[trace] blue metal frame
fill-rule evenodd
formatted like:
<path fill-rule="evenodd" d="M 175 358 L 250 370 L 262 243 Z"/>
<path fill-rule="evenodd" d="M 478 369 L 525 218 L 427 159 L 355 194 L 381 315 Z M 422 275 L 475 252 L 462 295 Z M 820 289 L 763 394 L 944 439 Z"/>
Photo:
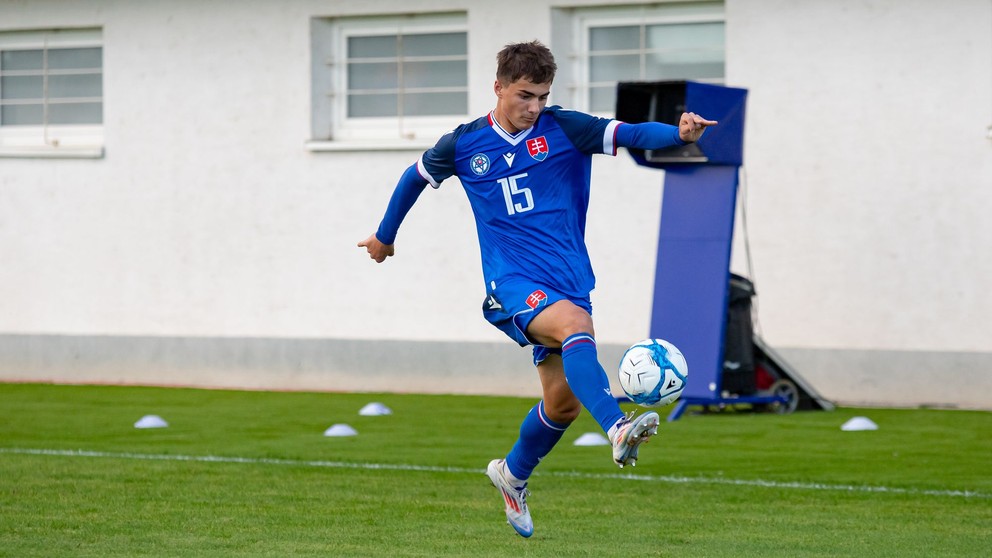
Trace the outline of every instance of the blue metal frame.
<path fill-rule="evenodd" d="M 677 401 L 667 417 L 667 422 L 672 422 L 677 420 L 682 416 L 689 406 L 732 405 L 739 404 L 749 404 L 753 405 L 764 404 L 775 404 L 788 405 L 789 401 L 787 397 L 780 395 L 774 395 L 760 396 L 757 395 L 753 396 L 738 396 L 726 398 L 704 398 L 680 397 Z M 632 403 L 631 399 L 625 396 L 614 397 L 618 403 Z"/>
<path fill-rule="evenodd" d="M 773 396 L 743 396 L 728 398 L 695 398 L 691 397 L 679 399 L 667 418 L 668 423 L 679 419 L 686 410 L 688 406 L 693 405 L 707 406 L 710 405 L 759 404 L 777 404 L 788 405 L 789 399 L 783 396 L 775 395 Z"/>
<path fill-rule="evenodd" d="M 639 165 L 666 170 L 657 255 L 650 337 L 669 340 L 683 352 L 689 367 L 687 387 L 668 420 L 677 420 L 689 405 L 706 405 L 728 403 L 785 403 L 782 396 L 722 397 L 723 353 L 729 291 L 729 269 L 737 195 L 739 169 L 743 158 L 743 136 L 746 90 L 692 82 L 657 82 L 633 84 L 643 101 L 645 92 L 654 91 L 652 114 L 667 114 L 670 109 L 691 111 L 720 123 L 705 133 L 694 147 L 703 155 L 692 162 L 679 162 L 678 158 L 660 157 L 644 152 L 630 151 Z M 684 91 L 684 106 L 660 107 L 658 103 L 672 103 L 672 88 Z"/>
<path fill-rule="evenodd" d="M 650 336 L 670 341 L 683 352 L 689 367 L 688 382 L 682 397 L 717 399 L 721 392 L 724 341 L 729 290 L 729 268 L 738 181 L 738 167 L 733 165 L 690 165 L 666 171 L 659 237 Z"/>

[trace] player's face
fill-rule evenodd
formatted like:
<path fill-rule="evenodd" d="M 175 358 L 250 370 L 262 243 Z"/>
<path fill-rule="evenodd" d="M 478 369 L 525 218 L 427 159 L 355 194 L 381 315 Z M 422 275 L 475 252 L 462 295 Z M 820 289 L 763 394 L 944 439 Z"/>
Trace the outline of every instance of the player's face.
<path fill-rule="evenodd" d="M 536 84 L 526 79 L 521 79 L 511 83 L 504 84 L 497 80 L 494 86 L 498 99 L 495 115 L 500 124 L 510 133 L 515 133 L 533 126 L 541 112 L 547 104 L 551 83 Z"/>

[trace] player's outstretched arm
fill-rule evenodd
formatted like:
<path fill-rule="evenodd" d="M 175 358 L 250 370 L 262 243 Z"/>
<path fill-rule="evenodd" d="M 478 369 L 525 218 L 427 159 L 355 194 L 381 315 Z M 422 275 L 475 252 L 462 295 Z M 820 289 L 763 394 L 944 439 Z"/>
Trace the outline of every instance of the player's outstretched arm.
<path fill-rule="evenodd" d="M 400 179 L 391 197 L 384 216 L 377 231 L 366 239 L 358 243 L 358 247 L 365 247 L 370 257 L 378 263 L 382 263 L 386 258 L 394 255 L 394 243 L 400 225 L 404 218 L 426 186 L 427 181 L 422 178 L 417 170 L 417 165 L 413 164 L 407 169 Z"/>
<path fill-rule="evenodd" d="M 708 120 L 691 112 L 685 112 L 680 116 L 679 129 L 679 136 L 681 140 L 687 143 L 697 142 L 703 134 L 706 128 L 717 124 L 717 121 Z"/>
<path fill-rule="evenodd" d="M 371 259 L 375 260 L 378 263 L 382 263 L 386 258 L 394 255 L 394 245 L 392 244 L 387 245 L 378 240 L 378 239 L 374 233 L 366 239 L 358 243 L 358 247 L 365 247 Z"/>
<path fill-rule="evenodd" d="M 623 123 L 617 128 L 616 135 L 617 147 L 631 147 L 641 149 L 661 149 L 693 143 L 700 138 L 707 127 L 717 125 L 716 121 L 708 120 L 690 112 L 681 114 L 679 125 L 674 125 L 657 122 L 645 122 L 633 124 Z"/>

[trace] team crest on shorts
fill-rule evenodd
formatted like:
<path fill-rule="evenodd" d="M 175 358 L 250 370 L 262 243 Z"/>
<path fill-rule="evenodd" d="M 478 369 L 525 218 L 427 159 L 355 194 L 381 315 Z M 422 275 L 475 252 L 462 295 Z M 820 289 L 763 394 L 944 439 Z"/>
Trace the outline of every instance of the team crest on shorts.
<path fill-rule="evenodd" d="M 534 159 L 538 161 L 543 161 L 549 155 L 549 147 L 545 136 L 540 136 L 540 137 L 527 140 L 526 144 L 530 155 Z"/>
<path fill-rule="evenodd" d="M 490 160 L 486 154 L 481 152 L 472 156 L 470 160 L 470 167 L 473 173 L 479 176 L 486 174 L 490 168 L 491 163 Z"/>
<path fill-rule="evenodd" d="M 526 303 L 530 308 L 535 309 L 540 306 L 545 305 L 547 300 L 547 295 L 541 290 L 535 290 L 526 298 Z"/>

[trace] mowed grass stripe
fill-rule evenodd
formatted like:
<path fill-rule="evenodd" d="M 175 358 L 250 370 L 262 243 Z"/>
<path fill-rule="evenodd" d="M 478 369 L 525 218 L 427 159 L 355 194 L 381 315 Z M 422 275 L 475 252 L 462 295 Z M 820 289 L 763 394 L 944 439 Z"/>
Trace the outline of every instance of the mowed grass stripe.
<path fill-rule="evenodd" d="M 0 448 L 0 454 L 12 454 L 59 457 L 79 457 L 136 460 L 267 465 L 302 467 L 465 474 L 482 475 L 485 471 L 481 468 L 444 467 L 407 464 L 361 463 L 318 460 L 300 460 L 230 456 L 158 454 L 29 448 Z M 605 474 L 557 471 L 534 472 L 534 476 L 601 480 L 612 479 L 632 481 L 677 484 L 728 485 L 778 489 L 810 490 L 909 495 L 961 498 L 990 499 L 992 494 L 968 490 L 942 490 L 818 483 L 788 482 L 751 479 L 713 478 L 658 475 L 641 475 L 630 473 Z"/>

